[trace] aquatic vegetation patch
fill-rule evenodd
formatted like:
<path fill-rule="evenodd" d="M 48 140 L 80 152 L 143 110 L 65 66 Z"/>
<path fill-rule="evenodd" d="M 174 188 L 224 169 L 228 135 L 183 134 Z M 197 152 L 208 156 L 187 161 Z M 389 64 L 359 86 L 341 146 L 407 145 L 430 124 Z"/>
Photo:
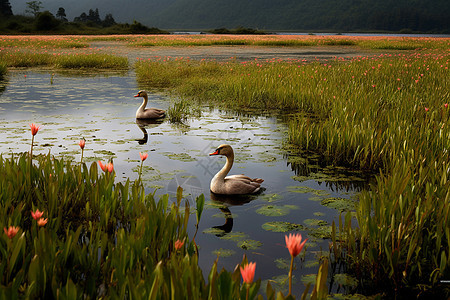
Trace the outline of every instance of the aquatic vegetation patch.
<path fill-rule="evenodd" d="M 249 239 L 245 239 L 237 242 L 237 246 L 245 250 L 254 250 L 262 246 L 263 244 L 259 241 Z"/>
<path fill-rule="evenodd" d="M 328 198 L 321 200 L 321 205 L 338 210 L 343 211 L 355 211 L 356 208 L 358 203 L 357 201 L 351 199 L 341 198 L 331 197 L 333 198 Z"/>
<path fill-rule="evenodd" d="M 357 286 L 358 284 L 358 280 L 354 277 L 348 274 L 342 273 L 338 274 L 335 274 L 333 277 L 336 284 L 344 286 L 353 287 L 353 288 Z"/>
<path fill-rule="evenodd" d="M 272 222 L 267 222 L 262 225 L 262 228 L 267 231 L 278 232 L 301 231 L 305 230 L 305 229 L 304 225 L 287 222 L 281 221 L 274 221 Z"/>
<path fill-rule="evenodd" d="M 289 214 L 291 210 L 295 209 L 299 209 L 298 206 L 294 205 L 266 205 L 261 207 L 256 210 L 256 213 L 263 215 L 272 217 L 276 217 L 283 216 Z"/>
<path fill-rule="evenodd" d="M 176 153 L 164 152 L 163 155 L 173 160 L 177 160 L 185 162 L 190 162 L 195 161 L 197 160 L 189 155 L 190 154 L 184 153 Z"/>
<path fill-rule="evenodd" d="M 220 248 L 211 252 L 218 257 L 229 257 L 233 256 L 236 252 L 236 251 L 230 249 L 226 249 Z"/>

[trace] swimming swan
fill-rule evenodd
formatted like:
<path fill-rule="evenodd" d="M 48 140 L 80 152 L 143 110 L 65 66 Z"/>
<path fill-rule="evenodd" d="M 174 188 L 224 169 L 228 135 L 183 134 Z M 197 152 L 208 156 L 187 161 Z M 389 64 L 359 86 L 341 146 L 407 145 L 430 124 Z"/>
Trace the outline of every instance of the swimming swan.
<path fill-rule="evenodd" d="M 155 108 L 146 108 L 146 106 L 148 102 L 148 95 L 146 91 L 142 90 L 141 89 L 135 97 L 143 97 L 143 102 L 136 112 L 136 118 L 139 119 L 154 119 L 163 118 L 165 115 L 165 111 L 161 109 Z"/>
<path fill-rule="evenodd" d="M 260 184 L 265 180 L 258 178 L 253 179 L 244 175 L 233 175 L 227 176 L 227 175 L 232 167 L 234 159 L 234 152 L 231 146 L 226 144 L 222 144 L 214 152 L 209 154 L 210 156 L 215 155 L 222 155 L 226 157 L 226 163 L 222 169 L 212 178 L 210 185 L 210 189 L 212 193 L 219 194 L 233 195 L 244 194 L 250 194 L 258 192 L 260 189 Z"/>

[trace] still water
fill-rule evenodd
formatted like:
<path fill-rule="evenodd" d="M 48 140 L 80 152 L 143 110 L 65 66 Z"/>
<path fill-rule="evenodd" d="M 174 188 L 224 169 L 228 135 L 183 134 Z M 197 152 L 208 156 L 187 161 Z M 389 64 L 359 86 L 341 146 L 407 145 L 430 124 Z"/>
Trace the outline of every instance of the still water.
<path fill-rule="evenodd" d="M 142 178 L 147 191 L 158 195 L 170 193 L 173 200 L 178 186 L 183 186 L 185 198 L 195 207 L 195 197 L 203 193 L 206 201 L 196 240 L 200 250 L 200 265 L 206 277 L 214 261 L 219 255 L 219 270 L 223 267 L 232 271 L 246 253 L 250 261 L 256 261 L 256 279 L 271 280 L 278 290 L 287 291 L 287 277 L 290 257 L 285 245 L 283 228 L 300 231 L 308 240 L 304 257 L 295 261 L 297 267 L 294 273 L 294 289 L 297 296 L 304 289 L 304 285 L 318 269 L 318 258 L 328 251 L 329 239 L 323 238 L 329 235 L 332 222 L 337 222 L 340 212 L 351 207 L 361 181 L 357 177 L 338 174 L 338 178 L 329 176 L 332 171 L 320 167 L 316 157 L 307 158 L 290 154 L 284 145 L 286 127 L 281 116 L 268 112 L 256 114 L 245 114 L 206 107 L 201 107 L 201 116 L 190 119 L 184 125 L 172 124 L 167 120 L 157 123 L 136 123 L 135 112 L 142 99 L 133 97 L 140 88 L 133 72 L 120 73 L 56 73 L 32 70 L 10 72 L 0 86 L 0 152 L 4 155 L 29 151 L 31 137 L 29 123 L 35 123 L 43 126 L 35 138 L 34 154 L 48 154 L 79 161 L 81 153 L 77 142 L 82 138 L 86 139 L 84 163 L 113 160 L 117 181 L 138 179 L 139 152 L 148 152 L 149 158 L 145 161 Z M 232 145 L 235 151 L 235 162 L 230 174 L 243 174 L 264 179 L 264 191 L 256 196 L 242 198 L 217 198 L 209 193 L 209 181 L 225 162 L 225 158 L 207 155 L 223 142 Z M 149 106 L 167 109 L 175 99 L 159 94 L 149 94 Z M 195 215 L 190 222 L 190 238 L 195 232 Z M 333 207 L 325 206 L 326 202 L 338 204 Z"/>

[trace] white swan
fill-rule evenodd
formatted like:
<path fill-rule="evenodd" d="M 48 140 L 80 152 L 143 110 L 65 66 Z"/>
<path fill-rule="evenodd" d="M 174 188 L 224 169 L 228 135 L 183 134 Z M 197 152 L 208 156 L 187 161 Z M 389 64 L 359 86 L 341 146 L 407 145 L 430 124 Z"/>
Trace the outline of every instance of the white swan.
<path fill-rule="evenodd" d="M 148 95 L 146 91 L 142 90 L 141 89 L 135 97 L 143 97 L 143 102 L 136 112 L 136 118 L 139 119 L 154 119 L 163 118 L 165 115 L 165 111 L 161 109 L 155 108 L 146 108 L 146 106 L 148 102 Z"/>
<path fill-rule="evenodd" d="M 226 158 L 226 163 L 224 167 L 212 178 L 210 185 L 210 189 L 212 193 L 219 194 L 226 194 L 230 195 L 245 194 L 250 194 L 258 192 L 260 189 L 260 184 L 265 180 L 258 178 L 253 179 L 244 175 L 234 175 L 226 176 L 232 167 L 234 159 L 234 152 L 231 146 L 226 144 L 222 144 L 213 152 L 208 155 L 224 155 Z"/>

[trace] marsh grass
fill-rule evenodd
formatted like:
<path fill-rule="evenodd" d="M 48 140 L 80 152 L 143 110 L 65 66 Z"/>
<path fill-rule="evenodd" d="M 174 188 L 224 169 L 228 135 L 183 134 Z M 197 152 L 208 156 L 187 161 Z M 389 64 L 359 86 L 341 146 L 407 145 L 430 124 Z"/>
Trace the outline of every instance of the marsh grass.
<path fill-rule="evenodd" d="M 0 64 L 0 79 L 5 73 L 6 75 L 7 70 L 7 66 L 5 62 L 3 61 L 1 61 Z"/>
<path fill-rule="evenodd" d="M 404 37 L 387 37 L 383 36 L 377 37 L 347 36 L 341 36 L 299 35 L 297 36 L 291 35 L 190 35 L 149 35 L 145 36 L 128 36 L 125 40 L 130 46 L 137 47 L 168 46 L 212 46 L 216 45 L 233 46 L 266 46 L 297 47 L 320 46 L 328 47 L 341 46 L 378 50 L 404 50 L 427 49 L 439 49 L 443 50 L 448 49 L 449 45 L 448 39 L 442 38 L 426 38 Z"/>
<path fill-rule="evenodd" d="M 128 68 L 128 58 L 106 54 L 94 53 L 70 54 L 54 54 L 37 52 L 23 51 L 0 51 L 0 58 L 5 65 L 9 67 L 31 67 L 46 66 L 67 69 L 83 68 L 100 69 L 124 69 Z"/>
<path fill-rule="evenodd" d="M 450 227 L 449 223 L 450 197 L 450 159 L 448 150 L 450 146 L 449 102 L 450 78 L 448 69 L 450 56 L 446 50 L 403 54 L 383 54 L 349 60 L 337 59 L 332 61 L 308 63 L 291 61 L 211 62 L 176 61 L 170 60 L 138 62 L 136 66 L 138 81 L 153 86 L 147 79 L 158 75 L 157 82 L 166 82 L 163 86 L 172 88 L 183 96 L 212 101 L 230 107 L 256 107 L 274 110 L 306 113 L 306 117 L 291 118 L 289 125 L 288 142 L 306 150 L 320 153 L 323 161 L 330 164 L 346 166 L 377 173 L 375 184 L 360 194 L 355 227 L 349 214 L 336 231 L 340 234 L 333 246 L 334 260 L 345 259 L 348 267 L 360 280 L 360 287 L 373 291 L 390 287 L 388 293 L 418 294 L 420 289 L 443 291 L 438 279 L 448 278 L 450 270 Z M 165 68 L 163 74 L 152 73 Z"/>
<path fill-rule="evenodd" d="M 250 284 L 241 284 L 241 275 L 238 268 L 231 272 L 217 269 L 217 260 L 213 263 L 206 282 L 198 261 L 197 245 L 187 237 L 187 232 L 191 211 L 188 200 L 183 201 L 181 187 L 177 191 L 176 200 L 170 202 L 168 194 L 155 199 L 153 194 L 145 194 L 145 188 L 140 180 L 115 183 L 115 172 L 102 172 L 94 162 L 90 165 L 73 163 L 47 155 L 34 156 L 33 162 L 27 152 L 6 158 L 0 155 L 0 184 L 3 188 L 0 194 L 0 228 L 19 227 L 19 232 L 11 237 L 4 233 L 0 234 L 0 295 L 2 299 L 36 299 L 61 297 L 67 299 L 142 299 L 218 299 L 228 294 L 231 299 L 240 299 L 247 294 L 250 299 L 264 299 L 259 293 L 261 278 Z M 203 194 L 196 199 L 197 228 L 203 211 L 204 199 Z M 38 210 L 43 212 L 47 223 L 41 227 L 33 218 L 30 212 Z M 268 283 L 266 292 L 268 299 L 275 299 L 276 292 Z M 326 286 L 314 289 L 313 293 L 327 293 Z M 326 279 L 326 271 L 319 269 L 319 277 Z M 245 255 L 240 265 L 248 264 Z M 184 241 L 181 247 L 176 246 L 178 241 Z M 286 299 L 280 293 L 276 299 Z"/>

